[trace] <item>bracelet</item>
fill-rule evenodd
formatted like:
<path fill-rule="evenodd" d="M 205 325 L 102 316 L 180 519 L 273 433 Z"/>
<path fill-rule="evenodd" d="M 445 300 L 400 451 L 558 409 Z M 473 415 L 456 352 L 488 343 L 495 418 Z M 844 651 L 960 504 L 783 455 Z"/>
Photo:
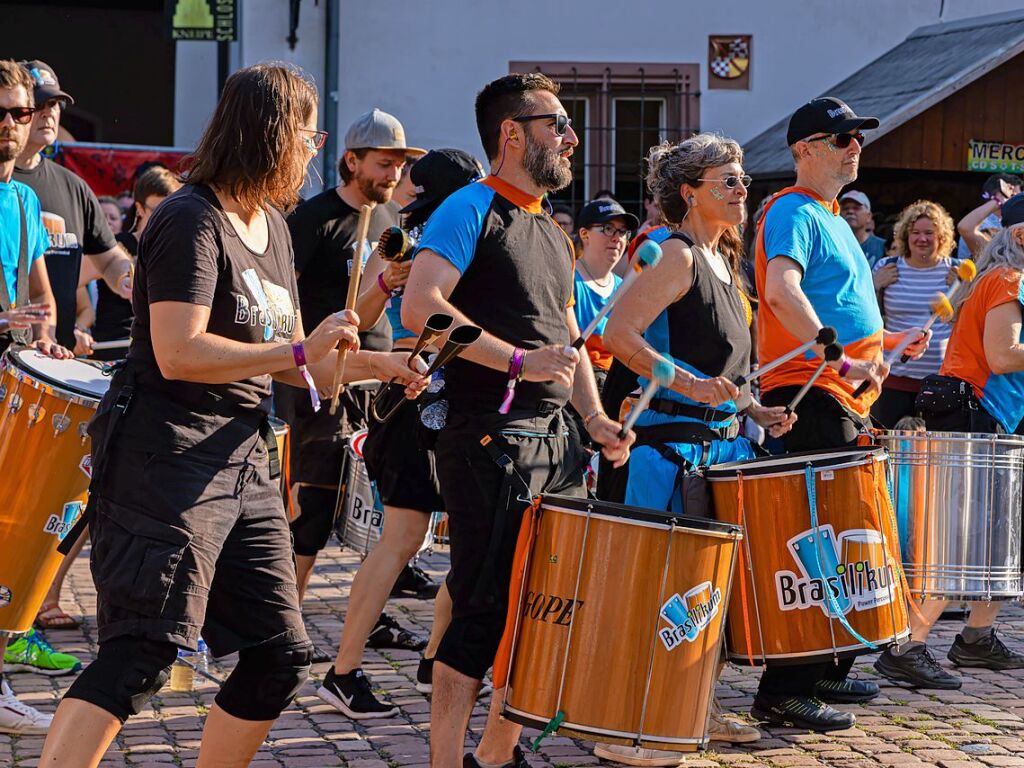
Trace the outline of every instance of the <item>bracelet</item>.
<path fill-rule="evenodd" d="M 377 284 L 380 289 L 383 293 L 389 297 L 392 295 L 393 291 L 387 286 L 386 282 L 383 276 L 384 274 L 383 271 L 378 274 L 377 279 Z"/>
<path fill-rule="evenodd" d="M 510 411 L 511 405 L 514 399 L 516 386 L 521 377 L 523 372 L 526 352 L 523 348 L 515 347 L 509 361 L 508 378 L 506 392 L 499 409 L 499 413 L 506 416 Z"/>
<path fill-rule="evenodd" d="M 583 419 L 583 423 L 585 427 L 589 427 L 590 422 L 595 418 L 600 415 L 602 415 L 602 411 L 600 408 L 596 408 L 585 416 Z"/>
<path fill-rule="evenodd" d="M 840 378 L 844 378 L 849 371 L 852 366 L 850 361 L 848 357 L 844 356 L 841 364 L 838 370 L 838 374 Z"/>
<path fill-rule="evenodd" d="M 313 408 L 314 412 L 318 412 L 321 406 L 321 402 L 313 379 L 308 370 L 304 347 L 302 342 L 291 344 L 293 359 L 298 370 L 305 382 L 310 395 L 311 404 Z"/>

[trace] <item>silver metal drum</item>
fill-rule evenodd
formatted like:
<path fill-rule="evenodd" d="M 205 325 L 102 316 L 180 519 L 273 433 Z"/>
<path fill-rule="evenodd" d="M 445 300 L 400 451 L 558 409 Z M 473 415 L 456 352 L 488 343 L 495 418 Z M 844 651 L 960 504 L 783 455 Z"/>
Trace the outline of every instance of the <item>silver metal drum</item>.
<path fill-rule="evenodd" d="M 876 439 L 889 451 L 895 505 L 906 574 L 912 596 L 962 600 L 1015 599 L 1024 594 L 1022 574 L 1022 492 L 1024 488 L 1024 436 L 945 432 L 879 431 Z"/>

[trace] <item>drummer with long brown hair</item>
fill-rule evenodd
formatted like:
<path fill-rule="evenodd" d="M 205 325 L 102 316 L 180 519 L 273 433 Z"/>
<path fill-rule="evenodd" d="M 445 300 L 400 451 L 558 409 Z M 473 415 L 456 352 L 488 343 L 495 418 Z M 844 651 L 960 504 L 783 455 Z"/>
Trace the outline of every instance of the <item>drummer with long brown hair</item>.
<path fill-rule="evenodd" d="M 940 373 L 924 380 L 915 404 L 924 417 L 928 431 L 998 434 L 1014 433 L 1024 418 L 1024 346 L 1021 342 L 1024 313 L 1024 194 L 1018 194 L 1002 205 L 1002 229 L 986 244 L 978 262 L 978 274 L 971 287 L 956 300 L 953 327 Z M 877 671 L 891 679 L 923 688 L 956 689 L 962 685 L 959 677 L 944 670 L 926 648 L 930 630 L 949 602 L 930 598 L 911 614 L 911 641 L 896 651 L 888 648 L 874 664 Z M 958 666 L 1003 670 L 1024 668 L 1024 654 L 1010 650 L 997 635 L 993 626 L 1003 603 L 997 602 L 971 602 L 970 616 L 948 652 L 948 659 Z"/>
<path fill-rule="evenodd" d="M 298 602 L 290 535 L 278 485 L 271 476 L 268 444 L 274 440 L 267 421 L 273 378 L 308 387 L 311 400 L 332 381 L 338 344 L 358 349 L 357 316 L 349 311 L 329 315 L 306 337 L 300 319 L 289 232 L 278 210 L 294 202 L 317 146 L 317 93 L 313 83 L 285 65 L 259 64 L 233 73 L 193 156 L 187 183 L 156 210 L 141 239 L 133 305 L 136 311 L 126 367 L 119 370 L 91 425 L 94 473 L 86 519 L 92 518 L 92 571 L 97 590 L 98 655 L 71 687 L 58 709 L 39 764 L 96 767 L 126 719 L 139 712 L 164 683 L 180 648 L 196 650 L 201 632 L 215 656 L 238 652 L 238 662 L 211 705 L 197 765 L 247 766 L 275 720 L 307 677 L 311 653 Z M 380 355 L 373 360 L 376 373 L 401 376 L 414 396 L 425 384 L 406 367 L 402 355 Z M 372 375 L 364 352 L 350 356 L 346 376 L 358 380 Z"/>
<path fill-rule="evenodd" d="M 647 183 L 672 232 L 661 244 L 663 256 L 655 268 L 642 272 L 634 287 L 621 298 L 605 329 L 604 345 L 646 383 L 658 361 L 668 354 L 676 367 L 672 387 L 661 389 L 636 424 L 637 443 L 631 455 L 625 504 L 701 516 L 710 514 L 710 499 L 703 505 L 687 491 L 689 473 L 711 464 L 754 458 L 752 443 L 739 435 L 738 414 L 741 409 L 777 437 L 790 429 L 795 419 L 781 408 L 765 408 L 737 388 L 731 380 L 749 372 L 751 308 L 742 290 L 736 261 L 727 259 L 721 252 L 723 238 L 739 238 L 736 229 L 743 221 L 749 180 L 742 167 L 743 152 L 737 142 L 713 133 L 702 133 L 677 144 L 665 143 L 649 151 Z M 715 713 L 711 716 L 709 739 L 736 743 L 758 740 L 758 730 Z M 630 764 L 673 765 L 668 755 L 636 755 L 634 749 L 602 745 L 595 754 L 610 759 L 629 757 Z"/>

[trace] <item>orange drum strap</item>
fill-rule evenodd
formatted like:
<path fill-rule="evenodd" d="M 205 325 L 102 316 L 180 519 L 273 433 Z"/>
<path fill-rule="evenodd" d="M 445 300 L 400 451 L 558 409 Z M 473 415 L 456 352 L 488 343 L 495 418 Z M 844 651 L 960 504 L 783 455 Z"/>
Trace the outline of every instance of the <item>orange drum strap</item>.
<path fill-rule="evenodd" d="M 505 687 L 508 680 L 512 658 L 512 653 L 518 622 L 520 604 L 529 557 L 536 535 L 541 497 L 535 497 L 531 506 L 524 513 L 520 527 L 512 567 L 507 614 L 504 632 L 493 665 L 493 679 L 495 691 Z"/>
<path fill-rule="evenodd" d="M 749 621 L 746 619 L 749 615 L 747 595 L 746 568 L 750 566 L 746 551 L 741 550 L 741 561 L 739 566 L 740 576 L 740 590 L 741 602 L 744 618 L 743 627 L 748 660 L 752 668 L 754 665 Z M 737 472 L 737 486 L 738 522 L 746 538 L 746 532 L 744 520 L 743 477 L 742 472 Z"/>

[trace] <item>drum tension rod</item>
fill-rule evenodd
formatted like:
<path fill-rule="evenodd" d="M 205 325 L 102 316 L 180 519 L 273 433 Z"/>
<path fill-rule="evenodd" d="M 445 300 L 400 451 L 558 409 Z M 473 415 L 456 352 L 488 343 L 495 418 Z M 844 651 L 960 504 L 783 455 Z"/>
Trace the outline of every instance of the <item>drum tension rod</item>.
<path fill-rule="evenodd" d="M 558 710 L 552 719 L 547 724 L 542 732 L 531 744 L 531 751 L 537 752 L 543 739 L 552 734 L 558 729 L 564 720 L 565 714 L 562 710 Z"/>

